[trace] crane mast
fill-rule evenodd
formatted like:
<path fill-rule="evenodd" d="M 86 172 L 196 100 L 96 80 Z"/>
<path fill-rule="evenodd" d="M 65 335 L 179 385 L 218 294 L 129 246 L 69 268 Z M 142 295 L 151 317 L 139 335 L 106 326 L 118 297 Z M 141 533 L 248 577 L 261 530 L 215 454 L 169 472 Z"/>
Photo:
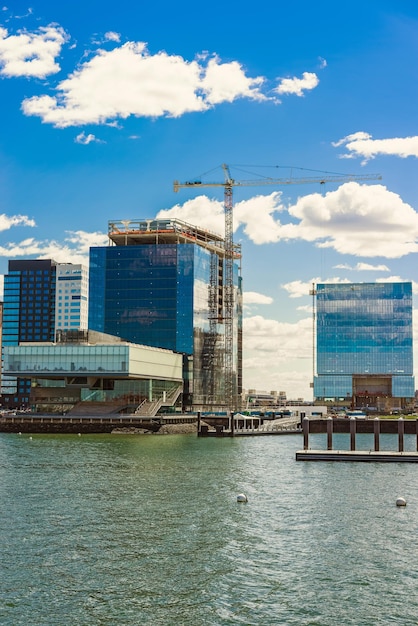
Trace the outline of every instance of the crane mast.
<path fill-rule="evenodd" d="M 318 183 L 322 185 L 328 182 L 336 183 L 341 182 L 360 181 L 381 180 L 381 176 L 377 174 L 366 175 L 334 174 L 323 176 L 315 176 L 275 178 L 268 177 L 258 180 L 247 180 L 237 181 L 232 178 L 228 164 L 222 164 L 224 175 L 224 182 L 203 182 L 199 180 L 189 181 L 182 183 L 176 180 L 173 184 L 174 191 L 177 192 L 182 188 L 217 187 L 224 187 L 225 243 L 225 267 L 223 320 L 225 329 L 224 357 L 225 371 L 225 400 L 228 410 L 237 410 L 237 396 L 234 383 L 234 278 L 233 280 L 234 266 L 233 215 L 233 187 L 246 186 L 252 186 L 302 184 Z M 212 271 L 210 289 L 209 306 L 215 308 L 213 294 L 215 287 L 212 283 Z M 210 310 L 209 320 L 214 320 L 216 316 L 216 310 Z"/>
<path fill-rule="evenodd" d="M 234 393 L 234 381 L 233 368 L 234 346 L 233 342 L 234 320 L 234 290 L 233 267 L 233 181 L 231 178 L 228 166 L 224 163 L 222 166 L 225 175 L 224 192 L 225 234 L 225 283 L 224 292 L 225 306 L 224 310 L 225 326 L 225 396 L 230 410 L 236 410 L 237 406 L 236 393 Z"/>

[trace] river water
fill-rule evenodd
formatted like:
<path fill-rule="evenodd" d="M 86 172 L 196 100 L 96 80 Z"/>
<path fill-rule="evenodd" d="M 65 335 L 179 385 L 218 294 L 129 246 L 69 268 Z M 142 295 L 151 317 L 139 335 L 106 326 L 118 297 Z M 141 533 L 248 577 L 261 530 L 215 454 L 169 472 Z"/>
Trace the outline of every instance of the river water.
<path fill-rule="evenodd" d="M 204 439 L 189 435 L 144 436 L 111 435 L 81 436 L 0 434 L 0 624 L 14 626 L 135 626 L 149 624 L 153 626 L 299 625 L 337 626 L 418 625 L 418 552 L 417 548 L 418 508 L 418 464 L 295 462 L 295 452 L 302 447 L 302 435 L 269 436 L 228 439 Z M 395 506 L 397 496 L 404 496 L 409 504 L 403 509 Z M 249 497 L 246 504 L 236 502 L 241 491 Z"/>

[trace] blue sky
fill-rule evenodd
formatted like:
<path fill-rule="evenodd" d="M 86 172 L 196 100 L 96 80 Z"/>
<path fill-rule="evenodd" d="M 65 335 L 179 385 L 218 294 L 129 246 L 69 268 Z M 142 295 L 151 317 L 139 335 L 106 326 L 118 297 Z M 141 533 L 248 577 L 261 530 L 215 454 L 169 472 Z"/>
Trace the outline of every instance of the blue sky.
<path fill-rule="evenodd" d="M 29 4 L 17 1 L 0 8 L 0 86 L 1 92 L 0 151 L 0 274 L 6 273 L 8 259 L 33 257 L 78 262 L 88 259 L 88 246 L 105 244 L 108 220 L 139 219 L 169 215 L 223 232 L 222 187 L 173 191 L 173 181 L 201 180 L 223 182 L 222 163 L 227 163 L 235 180 L 316 176 L 318 172 L 371 176 L 379 173 L 383 179 L 342 183 L 245 186 L 234 189 L 235 241 L 242 244 L 245 303 L 244 340 L 244 386 L 261 390 L 285 390 L 289 397 L 312 398 L 312 319 L 310 287 L 314 282 L 412 280 L 416 299 L 418 292 L 418 174 L 418 6 L 415 1 L 383 0 L 332 2 L 267 3 L 261 6 L 243 2 L 182 3 L 82 2 L 61 3 L 39 0 Z"/>

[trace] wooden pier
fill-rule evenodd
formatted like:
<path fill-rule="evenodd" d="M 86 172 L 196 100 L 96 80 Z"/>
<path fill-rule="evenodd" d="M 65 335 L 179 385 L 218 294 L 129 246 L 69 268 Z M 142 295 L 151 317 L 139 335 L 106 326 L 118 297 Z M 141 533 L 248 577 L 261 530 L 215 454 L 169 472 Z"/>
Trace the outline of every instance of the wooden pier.
<path fill-rule="evenodd" d="M 406 420 L 402 418 L 396 419 L 360 419 L 352 417 L 343 419 L 330 418 L 323 420 L 312 420 L 304 419 L 302 424 L 303 432 L 303 450 L 296 451 L 296 461 L 352 461 L 375 462 L 418 462 L 418 419 Z M 380 451 L 380 434 L 397 434 L 398 449 L 394 451 Z M 362 433 L 374 434 L 374 450 L 356 450 L 356 435 Z M 315 450 L 309 449 L 309 435 L 321 433 L 326 434 L 327 440 L 327 450 Z M 333 437 L 334 433 L 345 433 L 350 435 L 350 450 L 333 450 Z M 404 451 L 405 435 L 415 435 L 415 452 Z"/>
<path fill-rule="evenodd" d="M 201 417 L 198 412 L 197 425 L 197 433 L 199 437 L 246 437 L 274 435 L 301 434 L 300 417 L 282 418 L 272 420 L 257 416 L 248 416 L 233 413 L 221 417 L 211 416 L 207 416 Z"/>

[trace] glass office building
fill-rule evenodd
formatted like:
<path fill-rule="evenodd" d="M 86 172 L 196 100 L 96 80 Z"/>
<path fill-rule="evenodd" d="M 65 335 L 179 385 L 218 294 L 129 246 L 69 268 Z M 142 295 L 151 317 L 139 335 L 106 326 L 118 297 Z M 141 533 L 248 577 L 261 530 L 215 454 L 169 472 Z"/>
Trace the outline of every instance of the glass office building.
<path fill-rule="evenodd" d="M 110 246 L 90 248 L 89 329 L 113 335 L 134 343 L 172 350 L 184 354 L 184 393 L 186 405 L 201 406 L 222 406 L 225 401 L 225 378 L 224 269 L 225 251 L 223 238 L 179 220 L 163 220 L 109 222 Z M 234 267 L 233 383 L 236 395 L 241 393 L 242 305 L 239 257 L 237 252 Z"/>
<path fill-rule="evenodd" d="M 315 291 L 316 297 L 316 359 L 317 373 L 314 380 L 314 393 L 316 400 L 348 402 L 357 407 L 402 408 L 414 397 L 412 311 L 412 283 L 389 283 L 318 284 Z"/>
<path fill-rule="evenodd" d="M 2 348 L 19 345 L 20 342 L 37 342 L 54 341 L 55 331 L 55 301 L 56 279 L 56 262 L 49 260 L 11 260 L 8 264 L 8 273 L 4 278 L 4 307 L 2 337 Z M 28 405 L 29 401 L 31 385 L 30 379 L 7 376 L 2 376 L 2 384 L 1 388 L 3 405 L 15 408 Z"/>
<path fill-rule="evenodd" d="M 5 349 L 25 343 L 35 343 L 54 342 L 57 329 L 77 329 L 87 327 L 88 292 L 87 287 L 88 281 L 87 268 L 81 265 L 61 264 L 51 260 L 30 259 L 32 260 L 11 260 L 8 264 L 8 272 L 4 278 L 4 318 L 2 330 L 2 363 Z M 17 408 L 28 406 L 30 400 L 31 384 L 30 378 L 3 375 L 1 387 L 2 401 L 6 407 Z"/>

